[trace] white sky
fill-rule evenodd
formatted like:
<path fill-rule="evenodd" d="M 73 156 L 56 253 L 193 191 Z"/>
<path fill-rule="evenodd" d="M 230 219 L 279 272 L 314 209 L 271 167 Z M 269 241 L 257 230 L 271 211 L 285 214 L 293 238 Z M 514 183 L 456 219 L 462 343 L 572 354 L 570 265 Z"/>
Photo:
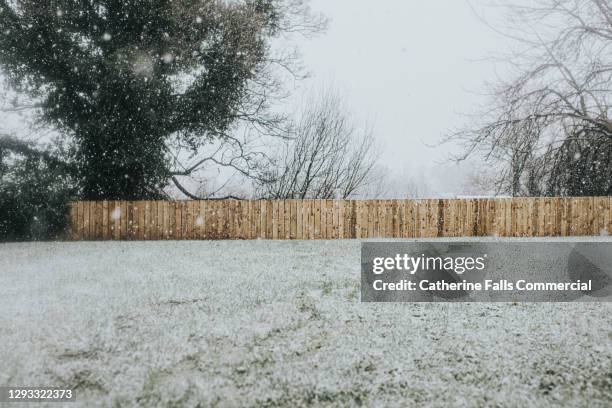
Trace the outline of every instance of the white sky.
<path fill-rule="evenodd" d="M 457 169 L 455 164 L 443 163 L 450 152 L 459 148 L 449 145 L 431 148 L 426 145 L 435 145 L 447 131 L 466 123 L 463 114 L 476 112 L 485 99 L 477 93 L 483 93 L 485 80 L 494 78 L 494 64 L 482 60 L 505 45 L 504 41 L 481 22 L 473 12 L 466 0 L 312 0 L 312 9 L 322 12 L 331 19 L 328 31 L 320 37 L 299 43 L 306 65 L 312 73 L 311 86 L 331 84 L 347 97 L 348 103 L 355 112 L 374 122 L 377 137 L 383 146 L 383 160 L 398 177 L 425 177 L 431 195 L 460 194 L 466 192 L 461 183 L 469 169 Z"/>

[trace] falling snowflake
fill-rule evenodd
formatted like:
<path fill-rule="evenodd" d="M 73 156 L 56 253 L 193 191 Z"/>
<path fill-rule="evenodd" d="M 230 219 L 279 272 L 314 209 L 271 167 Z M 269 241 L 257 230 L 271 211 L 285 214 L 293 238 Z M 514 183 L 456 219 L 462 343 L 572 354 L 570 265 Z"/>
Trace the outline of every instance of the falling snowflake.
<path fill-rule="evenodd" d="M 201 24 L 203 20 L 202 19 L 200 16 L 197 16 L 195 20 L 197 24 Z"/>
<path fill-rule="evenodd" d="M 121 216 L 121 209 L 118 207 L 116 207 L 113 212 L 112 211 L 111 218 L 114 220 L 119 220 Z"/>
<path fill-rule="evenodd" d="M 201 226 L 204 224 L 204 220 L 202 216 L 198 216 L 196 219 L 196 225 Z"/>
<path fill-rule="evenodd" d="M 102 35 L 102 38 L 103 40 L 108 42 L 109 41 L 112 39 L 112 35 L 110 33 L 106 32 Z"/>
<path fill-rule="evenodd" d="M 166 53 L 162 56 L 162 61 L 163 59 L 164 63 L 169 64 L 173 62 L 174 60 L 174 55 L 170 53 Z"/>
<path fill-rule="evenodd" d="M 154 69 L 154 65 L 151 57 L 147 54 L 143 52 L 138 52 L 134 57 L 132 64 L 132 68 L 135 74 L 139 75 L 139 76 L 150 77 L 153 75 Z"/>

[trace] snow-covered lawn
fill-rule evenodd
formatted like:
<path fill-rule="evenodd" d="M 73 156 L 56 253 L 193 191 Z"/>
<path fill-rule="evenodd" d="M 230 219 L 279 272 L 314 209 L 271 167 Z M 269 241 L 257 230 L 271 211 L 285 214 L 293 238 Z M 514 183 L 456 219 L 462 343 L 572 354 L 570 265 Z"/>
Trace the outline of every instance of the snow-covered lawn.
<path fill-rule="evenodd" d="M 268 406 L 337 405 L 518 406 L 610 406 L 612 402 L 612 305 L 599 303 L 541 304 L 361 304 L 359 291 L 360 243 L 356 241 L 314 242 L 253 242 L 41 243 L 0 245 L 0 385 L 69 387 L 76 389 L 78 406 Z"/>

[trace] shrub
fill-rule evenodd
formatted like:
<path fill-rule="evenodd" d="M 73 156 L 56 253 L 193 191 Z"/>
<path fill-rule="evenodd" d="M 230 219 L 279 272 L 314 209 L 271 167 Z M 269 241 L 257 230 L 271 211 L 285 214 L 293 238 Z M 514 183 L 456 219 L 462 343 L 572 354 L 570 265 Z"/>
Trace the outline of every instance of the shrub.
<path fill-rule="evenodd" d="M 71 178 L 61 167 L 50 165 L 42 159 L 34 157 L 24 158 L 17 158 L 5 152 L 0 151 L 0 241 L 48 240 L 60 238 L 66 229 L 68 220 L 68 205 L 75 192 Z"/>

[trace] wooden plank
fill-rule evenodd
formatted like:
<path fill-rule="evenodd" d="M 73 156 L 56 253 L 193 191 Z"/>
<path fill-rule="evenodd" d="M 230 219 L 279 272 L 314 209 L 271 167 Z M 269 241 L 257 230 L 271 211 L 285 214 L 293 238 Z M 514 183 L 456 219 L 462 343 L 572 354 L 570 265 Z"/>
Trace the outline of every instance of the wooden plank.
<path fill-rule="evenodd" d="M 418 229 L 416 232 L 416 237 L 422 238 L 427 237 L 427 201 L 423 200 L 419 200 L 417 203 L 417 209 L 418 225 Z"/>
<path fill-rule="evenodd" d="M 197 220 L 196 238 L 202 240 L 213 240 L 218 238 L 218 227 L 219 219 L 217 205 L 217 201 L 207 201 L 203 200 L 198 202 L 196 208 L 197 216 Z"/>
<path fill-rule="evenodd" d="M 265 233 L 265 229 L 266 228 L 262 229 L 262 201 L 260 200 L 256 200 L 258 201 L 255 201 L 254 213 L 255 231 L 255 237 L 256 239 L 260 239 L 264 238 Z"/>
<path fill-rule="evenodd" d="M 552 227 L 552 232 L 553 230 L 552 236 L 562 236 L 561 222 L 563 207 L 563 199 L 551 199 L 552 215 L 551 213 Z"/>
<path fill-rule="evenodd" d="M 111 239 L 110 238 L 110 234 L 109 213 L 109 209 L 108 200 L 107 202 L 106 200 L 102 202 L 102 207 L 101 214 L 102 220 L 101 231 L 101 235 L 100 239 L 105 240 Z"/>
<path fill-rule="evenodd" d="M 272 203 L 272 239 L 274 240 L 278 240 L 279 238 L 279 225 L 278 221 L 279 207 L 279 200 L 273 200 Z"/>
<path fill-rule="evenodd" d="M 318 240 L 322 238 L 322 234 L 321 229 L 322 228 L 321 223 L 322 216 L 321 215 L 321 210 L 322 200 L 314 200 L 313 204 L 314 206 L 314 213 L 315 217 L 314 224 L 315 234 L 314 239 Z"/>
<path fill-rule="evenodd" d="M 243 232 L 242 228 L 243 224 L 242 222 L 243 218 L 243 209 L 242 204 L 244 203 L 240 200 L 234 200 L 234 224 L 233 228 L 234 232 L 234 239 L 239 240 L 243 239 Z"/>
<path fill-rule="evenodd" d="M 268 200 L 265 202 L 266 210 L 265 226 L 266 232 L 266 238 L 269 239 L 273 239 L 273 205 L 272 201 Z"/>
<path fill-rule="evenodd" d="M 168 239 L 169 220 L 168 219 L 168 201 L 158 201 L 158 214 L 161 218 L 161 222 L 159 223 L 160 227 L 160 234 L 159 238 L 163 240 Z"/>
<path fill-rule="evenodd" d="M 392 235 L 391 233 L 392 238 L 401 238 L 400 231 L 400 227 L 401 219 L 399 211 L 399 204 L 398 200 L 390 200 L 391 222 Z"/>
<path fill-rule="evenodd" d="M 90 211 L 89 213 L 91 218 L 90 224 L 91 232 L 91 240 L 95 241 L 100 239 L 100 235 L 102 235 L 102 203 L 98 201 L 92 201 Z"/>
<path fill-rule="evenodd" d="M 293 240 L 297 239 L 297 200 L 289 200 L 290 212 L 290 239 Z"/>
<path fill-rule="evenodd" d="M 261 239 L 261 201 L 252 201 L 252 211 L 251 218 L 252 216 L 253 228 L 252 233 L 254 239 Z"/>
<path fill-rule="evenodd" d="M 416 205 L 414 201 L 410 200 L 404 202 L 404 220 L 405 220 L 403 236 L 405 238 L 412 238 L 416 236 L 415 230 L 417 225 L 415 217 L 415 211 Z"/>
<path fill-rule="evenodd" d="M 384 238 L 386 233 L 385 224 L 385 200 L 373 200 L 371 201 L 367 201 L 368 214 L 367 223 L 367 236 L 371 238 L 381 237 L 379 238 Z"/>
<path fill-rule="evenodd" d="M 90 220 L 90 204 L 87 200 L 87 202 L 83 202 L 83 228 L 82 239 L 85 240 L 89 240 L 90 238 L 89 228 Z"/>
<path fill-rule="evenodd" d="M 324 239 L 332 239 L 333 235 L 333 201 L 328 199 L 329 200 L 324 200 L 325 221 L 324 222 L 325 227 L 324 232 Z"/>
<path fill-rule="evenodd" d="M 147 216 L 148 220 L 147 227 L 147 234 L 148 240 L 157 240 L 157 201 L 149 201 L 147 208 Z"/>
<path fill-rule="evenodd" d="M 77 239 L 80 240 L 84 240 L 84 203 L 83 201 L 79 201 L 77 204 L 77 218 L 78 222 Z"/>
<path fill-rule="evenodd" d="M 386 200 L 386 210 L 388 219 L 387 226 L 387 234 L 389 238 L 397 238 L 398 229 L 397 222 L 397 214 L 396 203 L 395 205 L 396 200 Z"/>
<path fill-rule="evenodd" d="M 156 236 L 157 240 L 163 240 L 164 238 L 164 211 L 165 203 L 160 200 L 156 202 L 157 215 L 156 220 Z"/>
<path fill-rule="evenodd" d="M 311 240 L 315 240 L 316 238 L 316 200 L 309 200 L 308 203 L 308 216 L 309 224 L 308 222 L 309 228 L 309 239 Z"/>
<path fill-rule="evenodd" d="M 110 239 L 115 240 L 120 240 L 120 231 L 121 225 L 120 221 L 121 213 L 121 207 L 119 201 L 109 201 L 109 213 L 110 235 Z"/>
<path fill-rule="evenodd" d="M 213 220 L 214 225 L 211 226 L 212 235 L 212 239 L 217 240 L 223 239 L 224 229 L 224 201 L 216 200 L 212 201 L 206 201 L 206 206 L 212 208 L 212 212 Z M 207 211 L 205 217 L 207 217 L 211 213 Z"/>
<path fill-rule="evenodd" d="M 142 234 L 140 239 L 147 240 L 150 238 L 149 230 L 150 220 L 150 202 L 148 201 L 143 201 L 143 219 L 141 231 Z"/>
<path fill-rule="evenodd" d="M 159 224 L 160 220 L 159 201 L 152 201 L 150 207 L 151 214 L 150 237 L 153 240 L 160 240 L 160 231 Z"/>
<path fill-rule="evenodd" d="M 253 234 L 252 233 L 253 226 L 252 215 L 252 208 L 253 206 L 252 201 L 249 200 L 243 204 L 244 217 L 244 235 L 245 239 L 252 239 Z"/>
<path fill-rule="evenodd" d="M 98 207 L 98 202 L 91 202 L 90 213 L 90 240 L 98 240 L 101 233 L 101 212 Z"/>
<path fill-rule="evenodd" d="M 354 231 L 353 226 L 354 218 L 353 220 L 354 214 L 353 210 L 355 201 L 353 200 L 339 200 L 340 211 L 339 222 L 340 222 L 339 229 L 339 237 L 342 239 L 350 239 L 354 237 Z"/>
<path fill-rule="evenodd" d="M 580 236 L 582 228 L 581 227 L 581 223 L 579 211 L 580 211 L 580 204 L 579 199 L 573 197 L 570 201 L 570 209 L 571 211 L 569 216 L 570 228 L 570 236 Z"/>
<path fill-rule="evenodd" d="M 236 204 L 237 204 L 236 200 L 229 200 L 226 204 L 226 239 L 231 240 L 235 240 L 237 235 L 235 227 L 237 215 L 236 210 Z"/>
<path fill-rule="evenodd" d="M 177 225 L 180 221 L 177 221 L 177 201 L 170 201 L 168 204 L 168 217 L 169 215 L 168 231 L 169 239 L 173 240 L 177 240 L 180 233 L 177 233 Z"/>
<path fill-rule="evenodd" d="M 276 223 L 276 239 L 282 240 L 285 239 L 284 224 L 285 226 L 285 218 L 284 214 L 285 214 L 284 200 L 279 200 L 275 202 L 277 207 L 276 212 L 277 216 Z"/>
<path fill-rule="evenodd" d="M 446 219 L 445 208 L 446 204 L 444 200 L 438 200 L 437 205 L 436 219 L 437 231 L 437 237 L 442 237 L 447 236 L 448 232 L 445 228 Z"/>
<path fill-rule="evenodd" d="M 595 197 L 590 197 L 585 199 L 588 201 L 588 227 L 589 231 L 588 232 L 590 236 L 600 236 L 600 231 L 598 227 L 597 217 L 595 205 Z"/>
<path fill-rule="evenodd" d="M 572 224 L 572 219 L 571 211 L 572 207 L 571 203 L 571 199 L 567 198 L 563 198 L 563 217 L 562 221 L 563 231 L 563 236 L 569 237 L 573 235 Z"/>
<path fill-rule="evenodd" d="M 363 219 L 364 227 L 364 238 L 373 238 L 380 234 L 380 225 L 376 225 L 377 218 L 376 214 L 378 214 L 379 210 L 383 211 L 382 210 L 379 200 L 373 200 L 369 201 L 364 201 L 364 215 Z"/>
<path fill-rule="evenodd" d="M 351 218 L 352 216 L 351 222 L 352 234 L 354 238 L 359 238 L 361 235 L 360 217 L 361 217 L 360 213 L 361 209 L 361 204 L 359 200 L 354 200 L 352 206 L 352 210 L 351 208 L 352 213 Z"/>
<path fill-rule="evenodd" d="M 128 235 L 128 219 L 127 202 L 125 201 L 121 201 L 119 202 L 120 212 L 120 235 L 119 239 L 122 240 L 126 240 Z"/>
<path fill-rule="evenodd" d="M 342 200 L 333 200 L 334 210 L 334 239 L 341 239 L 341 231 L 343 227 L 343 211 Z"/>
<path fill-rule="evenodd" d="M 192 206 L 191 201 L 184 201 L 182 208 L 182 236 L 184 240 L 191 240 L 191 232 L 193 228 L 192 210 Z"/>
<path fill-rule="evenodd" d="M 309 201 L 307 200 L 303 200 L 301 201 L 302 213 L 302 239 L 305 240 L 309 240 L 310 238 L 310 212 Z"/>
<path fill-rule="evenodd" d="M 253 239 L 255 238 L 255 234 L 254 213 L 254 202 L 251 200 L 246 203 L 247 222 L 245 230 L 248 238 L 246 239 Z"/>
<path fill-rule="evenodd" d="M 236 206 L 235 226 L 236 232 L 236 240 L 240 240 L 244 239 L 244 227 L 243 229 L 244 222 L 244 201 L 240 200 L 236 200 L 235 204 Z"/>
<path fill-rule="evenodd" d="M 225 201 L 211 201 L 214 205 L 215 209 L 216 221 L 216 230 L 215 228 L 216 234 L 215 239 L 219 240 L 224 239 L 225 231 L 225 220 L 226 222 L 225 214 L 226 216 L 225 209 Z M 265 202 L 264 205 L 265 207 Z"/>
<path fill-rule="evenodd" d="M 99 231 L 99 226 L 97 216 L 97 202 L 93 201 L 89 201 L 89 240 L 97 240 L 96 235 L 98 229 Z"/>
<path fill-rule="evenodd" d="M 241 229 L 241 239 L 250 239 L 250 201 L 243 201 L 239 202 L 242 212 L 242 217 L 240 221 L 241 223 L 240 227 Z"/>
<path fill-rule="evenodd" d="M 230 223 L 229 220 L 230 216 L 229 209 L 229 201 L 224 200 L 219 203 L 220 205 L 219 212 L 220 210 L 220 218 L 219 222 L 220 226 L 220 235 L 219 239 L 223 239 L 225 240 L 229 239 L 229 227 Z"/>
<path fill-rule="evenodd" d="M 135 240 L 136 238 L 138 226 L 138 215 L 137 204 L 133 201 L 129 201 L 127 204 L 128 219 L 127 226 L 128 224 L 127 239 L 130 240 Z"/>
<path fill-rule="evenodd" d="M 297 221 L 296 230 L 296 239 L 300 240 L 304 240 L 304 225 L 303 221 L 304 213 L 304 208 L 303 201 L 296 201 L 296 223 Z"/>
<path fill-rule="evenodd" d="M 371 231 L 370 224 L 370 204 L 372 204 L 368 201 L 364 201 L 361 203 L 363 207 L 362 206 L 363 213 L 361 218 L 362 232 L 361 238 L 371 238 L 370 231 Z"/>
<path fill-rule="evenodd" d="M 409 228 L 409 221 L 407 215 L 407 209 L 408 201 L 403 199 L 398 201 L 398 211 L 400 219 L 400 225 L 399 238 L 406 238 Z"/>
<path fill-rule="evenodd" d="M 346 222 L 345 227 L 345 238 L 349 238 L 353 239 L 357 237 L 356 225 L 357 225 L 356 219 L 357 213 L 357 201 L 351 200 L 348 204 L 348 208 L 345 207 L 345 211 L 346 215 L 345 218 Z"/>
<path fill-rule="evenodd" d="M 182 202 L 176 201 L 173 206 L 174 215 L 175 219 L 174 230 L 173 236 L 175 240 L 179 240 L 183 239 L 182 228 L 182 221 L 183 223 L 182 214 Z"/>
<path fill-rule="evenodd" d="M 177 202 L 171 200 L 168 204 L 168 215 L 169 219 L 168 224 L 168 239 L 175 240 L 179 239 L 180 234 L 177 230 L 177 224 L 181 222 L 177 220 Z"/>
<path fill-rule="evenodd" d="M 609 198 L 608 199 L 608 214 L 607 218 L 608 222 L 607 221 L 606 235 L 612 235 L 612 197 L 611 197 Z"/>
<path fill-rule="evenodd" d="M 166 205 L 166 201 L 159 200 L 157 203 L 157 240 L 164 240 L 166 236 L 165 232 L 167 224 L 167 220 L 166 216 L 167 214 L 167 210 L 165 210 Z"/>

